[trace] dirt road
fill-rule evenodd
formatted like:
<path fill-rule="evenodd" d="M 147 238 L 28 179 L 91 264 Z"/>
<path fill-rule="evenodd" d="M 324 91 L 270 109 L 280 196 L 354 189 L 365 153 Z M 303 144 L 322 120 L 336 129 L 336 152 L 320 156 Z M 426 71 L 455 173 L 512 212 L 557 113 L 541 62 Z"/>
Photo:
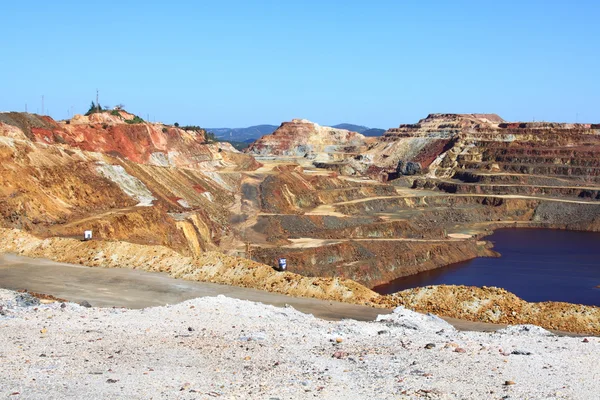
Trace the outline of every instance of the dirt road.
<path fill-rule="evenodd" d="M 126 269 L 94 268 L 6 254 L 0 254 L 0 287 L 13 290 L 24 289 L 35 292 L 48 294 L 74 302 L 87 301 L 94 306 L 103 307 L 124 307 L 136 309 L 177 303 L 187 300 L 200 297 L 223 295 L 228 297 L 280 306 L 290 305 L 296 309 L 320 318 L 334 320 L 349 318 L 357 320 L 372 321 L 377 315 L 392 312 L 388 310 L 343 303 L 305 298 L 298 298 L 247 288 L 175 279 L 165 274 Z"/>
<path fill-rule="evenodd" d="M 248 288 L 174 279 L 165 274 L 126 269 L 95 268 L 0 253 L 0 288 L 15 290 L 25 289 L 34 292 L 48 294 L 74 302 L 80 302 L 84 300 L 97 307 L 123 307 L 135 309 L 179 303 L 194 298 L 223 295 L 232 298 L 257 302 L 282 307 L 289 305 L 302 312 L 327 320 L 352 319 L 362 321 L 373 321 L 379 314 L 390 314 L 392 310 L 307 298 L 297 298 Z M 472 322 L 453 318 L 441 317 L 456 328 L 465 331 L 495 331 L 507 325 Z M 565 332 L 554 332 L 561 334 Z"/>

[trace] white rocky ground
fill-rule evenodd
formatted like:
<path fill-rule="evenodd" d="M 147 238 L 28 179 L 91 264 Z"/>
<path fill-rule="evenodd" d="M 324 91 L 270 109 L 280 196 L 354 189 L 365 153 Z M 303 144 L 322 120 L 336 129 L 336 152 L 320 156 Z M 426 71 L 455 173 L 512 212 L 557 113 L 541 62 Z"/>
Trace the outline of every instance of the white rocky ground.
<path fill-rule="evenodd" d="M 0 396 L 7 398 L 137 398 L 141 399 L 180 398 L 296 399 L 300 398 L 343 399 L 433 398 L 448 399 L 592 399 L 600 397 L 600 338 L 565 338 L 553 336 L 540 328 L 528 326 L 512 327 L 495 334 L 458 332 L 440 319 L 401 309 L 374 322 L 341 321 L 333 322 L 323 321 L 289 308 L 280 308 L 222 297 L 202 298 L 171 306 L 140 310 L 87 308 L 74 304 L 27 305 L 33 300 L 28 296 L 0 289 Z"/>

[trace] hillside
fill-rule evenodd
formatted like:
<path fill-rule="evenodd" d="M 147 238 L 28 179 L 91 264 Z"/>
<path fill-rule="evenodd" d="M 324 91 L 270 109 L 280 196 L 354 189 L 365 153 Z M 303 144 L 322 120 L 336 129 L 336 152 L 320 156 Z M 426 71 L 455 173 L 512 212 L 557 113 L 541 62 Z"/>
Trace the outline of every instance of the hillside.
<path fill-rule="evenodd" d="M 347 130 L 357 132 L 365 136 L 370 137 L 374 137 L 381 136 L 385 131 L 384 129 L 370 128 L 365 126 L 346 123 L 331 126 L 334 128 Z"/>
<path fill-rule="evenodd" d="M 295 119 L 290 122 L 284 122 L 273 134 L 264 136 L 252 144 L 245 151 L 249 154 L 260 156 L 269 155 L 295 157 L 305 157 L 309 159 L 328 161 L 342 158 L 346 155 L 354 154 L 366 149 L 365 138 L 361 134 L 347 130 L 324 126 L 302 119 Z"/>
<path fill-rule="evenodd" d="M 360 133 L 362 134 L 365 131 L 369 129 L 369 128 L 365 126 L 346 123 L 342 123 L 340 124 L 334 125 L 331 127 L 338 129 L 342 129 Z"/>
<path fill-rule="evenodd" d="M 165 245 L 187 254 L 195 254 L 218 247 L 220 241 L 232 234 L 228 225 L 229 207 L 234 200 L 240 178 L 238 171 L 254 170 L 260 166 L 252 157 L 239 153 L 227 143 L 206 143 L 204 131 L 187 131 L 171 126 L 142 122 L 130 123 L 135 117 L 123 111 L 118 115 L 98 113 L 87 116 L 77 115 L 69 121 L 56 122 L 49 117 L 23 113 L 0 113 L 0 227 L 17 228 L 43 236 L 80 236 L 85 229 L 93 229 L 96 239 L 123 240 L 136 243 Z"/>
<path fill-rule="evenodd" d="M 279 126 L 273 125 L 266 125 L 251 126 L 246 128 L 207 128 L 206 131 L 214 133 L 216 138 L 225 141 L 232 143 L 239 143 L 243 142 L 247 143 L 251 143 L 265 135 L 268 135 L 274 132 Z M 363 134 L 365 136 L 380 136 L 386 131 L 382 129 L 369 128 L 365 126 L 344 123 L 332 126 L 332 128 L 347 130 Z"/>

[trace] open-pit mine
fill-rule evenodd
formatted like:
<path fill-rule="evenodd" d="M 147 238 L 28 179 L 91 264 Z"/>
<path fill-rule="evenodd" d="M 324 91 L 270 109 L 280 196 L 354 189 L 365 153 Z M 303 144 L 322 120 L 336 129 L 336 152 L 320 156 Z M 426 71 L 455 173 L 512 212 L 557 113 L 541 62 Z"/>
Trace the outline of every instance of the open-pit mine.
<path fill-rule="evenodd" d="M 440 286 L 420 288 L 383 296 L 369 289 L 405 276 L 474 258 L 499 256 L 485 237 L 498 227 L 534 227 L 600 232 L 600 125 L 536 122 L 510 123 L 493 114 L 431 114 L 417 123 L 390 129 L 381 137 L 365 137 L 358 133 L 326 127 L 301 119 L 283 123 L 273 134 L 262 137 L 241 153 L 227 143 L 211 142 L 203 130 L 145 122 L 124 111 L 94 113 L 62 121 L 27 113 L 0 113 L 0 251 L 97 267 L 123 267 L 170 273 L 173 277 L 247 287 L 291 295 L 390 308 L 398 305 L 474 321 L 502 323 L 534 323 L 549 329 L 600 334 L 600 308 L 562 303 L 528 303 L 502 289 Z M 287 259 L 287 272 L 274 270 L 279 258 Z M 81 241 L 85 230 L 93 231 L 93 240 Z"/>

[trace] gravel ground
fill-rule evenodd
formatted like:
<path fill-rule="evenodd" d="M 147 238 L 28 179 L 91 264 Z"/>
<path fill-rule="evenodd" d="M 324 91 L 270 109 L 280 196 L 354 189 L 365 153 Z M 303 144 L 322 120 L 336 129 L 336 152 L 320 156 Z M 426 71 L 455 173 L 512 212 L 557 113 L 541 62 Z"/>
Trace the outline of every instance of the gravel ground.
<path fill-rule="evenodd" d="M 558 337 L 534 326 L 512 326 L 496 333 L 459 332 L 441 319 L 398 308 L 393 314 L 381 316 L 376 322 L 324 321 L 289 308 L 280 308 L 220 296 L 190 300 L 176 305 L 139 310 L 87 308 L 71 303 L 37 304 L 37 300 L 25 294 L 0 289 L 0 396 L 12 399 L 38 398 L 51 399 L 77 398 L 194 399 L 289 399 L 302 398 L 345 399 L 431 398 L 436 399 L 595 399 L 600 391 L 600 338 L 576 338 Z"/>

